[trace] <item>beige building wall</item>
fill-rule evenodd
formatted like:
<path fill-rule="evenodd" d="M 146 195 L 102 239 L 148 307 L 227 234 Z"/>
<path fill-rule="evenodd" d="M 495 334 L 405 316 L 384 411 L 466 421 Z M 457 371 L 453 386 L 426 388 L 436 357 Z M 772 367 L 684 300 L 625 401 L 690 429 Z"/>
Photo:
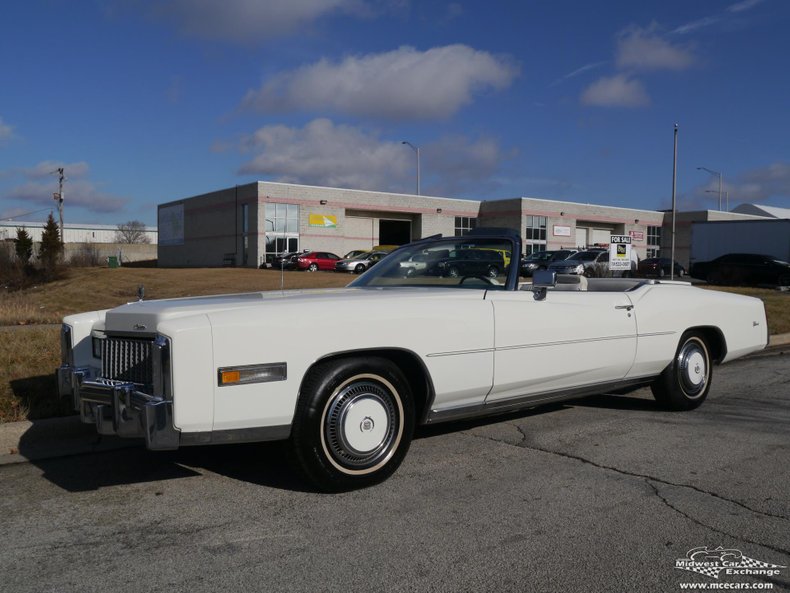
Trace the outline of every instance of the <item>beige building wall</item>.
<path fill-rule="evenodd" d="M 610 234 L 623 234 L 632 236 L 632 244 L 641 260 L 646 257 L 648 226 L 662 226 L 664 216 L 662 212 L 648 210 L 601 206 L 571 202 L 531 198 L 517 198 L 508 200 L 487 201 L 481 204 L 481 219 L 486 225 L 517 229 L 523 238 L 525 245 L 530 241 L 527 235 L 529 217 L 546 217 L 545 249 L 552 250 L 567 248 L 584 248 L 597 243 L 607 243 Z"/>

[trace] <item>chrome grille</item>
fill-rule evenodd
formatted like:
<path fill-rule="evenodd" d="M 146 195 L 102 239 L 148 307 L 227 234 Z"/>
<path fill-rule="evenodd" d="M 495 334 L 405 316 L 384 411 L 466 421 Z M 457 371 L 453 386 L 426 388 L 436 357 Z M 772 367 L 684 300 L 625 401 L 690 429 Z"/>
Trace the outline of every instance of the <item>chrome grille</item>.
<path fill-rule="evenodd" d="M 102 377 L 107 379 L 122 380 L 148 386 L 153 385 L 153 340 L 149 339 L 115 338 L 111 337 L 102 340 Z"/>

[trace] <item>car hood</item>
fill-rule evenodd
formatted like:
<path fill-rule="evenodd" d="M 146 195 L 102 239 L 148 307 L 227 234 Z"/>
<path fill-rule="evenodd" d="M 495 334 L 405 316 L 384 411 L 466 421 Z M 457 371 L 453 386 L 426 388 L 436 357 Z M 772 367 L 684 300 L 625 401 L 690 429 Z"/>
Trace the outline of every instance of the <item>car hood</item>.
<path fill-rule="evenodd" d="M 550 263 L 548 267 L 551 268 L 557 268 L 574 267 L 585 263 L 580 260 L 570 259 L 565 260 L 561 260 Z"/>
<path fill-rule="evenodd" d="M 444 299 L 453 298 L 483 298 L 485 291 L 472 291 L 452 289 L 391 287 L 387 288 L 351 288 L 273 291 L 133 302 L 106 311 L 104 327 L 105 331 L 114 332 L 149 334 L 155 332 L 160 323 L 181 318 L 195 316 L 210 316 L 217 313 L 243 309 L 252 309 L 277 310 L 279 303 L 293 304 L 311 310 L 315 307 L 322 307 L 329 311 L 356 302 L 360 299 L 380 299 L 383 292 L 392 293 L 399 302 L 409 298 L 421 299 L 430 298 Z"/>

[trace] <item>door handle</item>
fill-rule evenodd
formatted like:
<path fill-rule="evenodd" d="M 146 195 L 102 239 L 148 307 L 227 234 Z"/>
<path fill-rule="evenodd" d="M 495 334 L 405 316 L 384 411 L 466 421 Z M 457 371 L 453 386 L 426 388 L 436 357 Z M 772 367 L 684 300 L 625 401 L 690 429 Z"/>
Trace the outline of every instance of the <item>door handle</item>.
<path fill-rule="evenodd" d="M 635 307 L 632 305 L 619 305 L 615 306 L 615 309 L 624 309 L 628 311 L 630 311 Z"/>

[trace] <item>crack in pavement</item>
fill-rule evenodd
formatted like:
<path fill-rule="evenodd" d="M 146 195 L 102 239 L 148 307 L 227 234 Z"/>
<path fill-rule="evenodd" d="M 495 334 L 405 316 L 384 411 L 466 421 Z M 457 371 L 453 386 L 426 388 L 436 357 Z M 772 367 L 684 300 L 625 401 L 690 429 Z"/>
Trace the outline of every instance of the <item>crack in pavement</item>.
<path fill-rule="evenodd" d="M 526 444 L 527 435 L 523 429 L 517 425 L 508 422 L 507 425 L 517 430 L 523 439 L 517 444 L 463 430 L 462 434 L 523 449 L 527 449 L 578 461 L 596 468 L 613 472 L 622 475 L 642 479 L 646 481 L 665 505 L 697 524 L 722 534 L 756 545 L 760 545 L 777 552 L 790 555 L 790 550 L 786 550 L 762 543 L 752 541 L 743 537 L 721 531 L 714 527 L 704 524 L 673 506 L 663 497 L 658 494 L 658 490 L 654 483 L 679 488 L 685 488 L 710 497 L 732 504 L 750 512 L 770 518 L 790 521 L 790 517 L 783 515 L 770 513 L 753 508 L 746 504 L 703 489 L 693 485 L 676 483 L 650 475 L 627 471 L 613 466 L 604 465 L 580 456 Z"/>
<path fill-rule="evenodd" d="M 665 497 L 661 495 L 657 486 L 649 479 L 644 480 L 653 491 L 656 497 L 667 507 L 689 520 L 696 525 L 710 530 L 716 533 L 727 536 L 740 541 L 766 548 L 775 552 L 786 555 L 790 554 L 790 551 L 762 542 L 758 542 L 741 535 L 733 534 L 704 523 L 670 503 Z"/>

